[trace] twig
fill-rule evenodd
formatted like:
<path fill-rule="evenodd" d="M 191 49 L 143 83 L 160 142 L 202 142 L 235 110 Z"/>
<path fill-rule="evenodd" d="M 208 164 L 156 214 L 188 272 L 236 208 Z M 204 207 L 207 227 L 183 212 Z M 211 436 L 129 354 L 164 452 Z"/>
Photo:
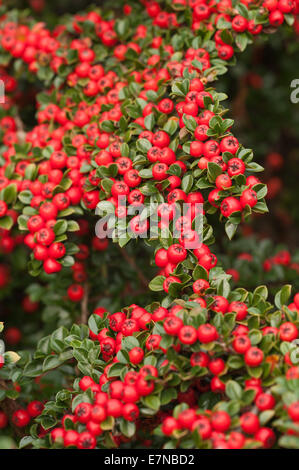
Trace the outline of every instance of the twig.
<path fill-rule="evenodd" d="M 89 313 L 88 305 L 89 297 L 89 285 L 90 284 L 86 283 L 84 285 L 84 295 L 81 302 L 81 315 L 80 319 L 81 323 L 86 324 L 88 319 Z"/>
<path fill-rule="evenodd" d="M 135 260 L 127 253 L 125 249 L 118 247 L 118 248 L 120 252 L 123 257 L 136 272 L 139 279 L 142 284 L 146 287 L 148 287 L 148 281 L 142 272 L 136 264 Z"/>
<path fill-rule="evenodd" d="M 19 409 L 15 400 L 8 398 L 6 398 L 0 402 L 0 406 L 2 410 L 8 418 L 11 425 L 14 430 L 15 434 L 19 437 L 22 437 L 26 434 L 19 429 L 21 428 L 16 427 L 12 420 L 13 413 L 17 410 Z M 0 380 L 0 389 L 8 390 L 7 384 L 4 380 Z"/>
<path fill-rule="evenodd" d="M 17 114 L 15 117 L 16 124 L 17 128 L 17 132 L 18 140 L 22 143 L 24 143 L 26 138 L 26 132 L 24 129 L 24 125 L 19 115 Z"/>

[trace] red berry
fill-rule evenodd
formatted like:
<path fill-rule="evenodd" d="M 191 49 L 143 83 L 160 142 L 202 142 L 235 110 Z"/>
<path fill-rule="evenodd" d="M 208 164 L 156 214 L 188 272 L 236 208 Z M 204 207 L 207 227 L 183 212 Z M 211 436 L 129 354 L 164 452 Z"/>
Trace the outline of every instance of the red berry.
<path fill-rule="evenodd" d="M 25 410 L 24 409 L 20 409 L 13 412 L 12 417 L 12 421 L 14 424 L 16 426 L 21 428 L 26 426 L 30 421 L 30 417 L 29 413 Z"/>
<path fill-rule="evenodd" d="M 250 366 L 250 367 L 254 367 L 258 366 L 262 363 L 264 358 L 264 354 L 262 350 L 256 347 L 252 347 L 248 349 L 245 354 L 245 360 L 246 364 Z"/>
<path fill-rule="evenodd" d="M 251 412 L 248 412 L 241 415 L 240 419 L 240 423 L 242 430 L 248 434 L 253 434 L 257 432 L 260 426 L 259 419 L 256 414 L 255 414 Z"/>
<path fill-rule="evenodd" d="M 143 350 L 139 347 L 134 347 L 129 353 L 130 362 L 135 365 L 140 363 L 143 360 L 144 354 Z"/>
<path fill-rule="evenodd" d="M 228 413 L 224 411 L 216 411 L 213 415 L 211 419 L 211 424 L 214 430 L 221 432 L 227 431 L 230 427 L 231 419 Z"/>
<path fill-rule="evenodd" d="M 213 325 L 207 323 L 199 326 L 198 331 L 197 329 L 198 338 L 201 343 L 209 343 L 216 340 L 218 337 L 218 333 L 216 329 Z"/>

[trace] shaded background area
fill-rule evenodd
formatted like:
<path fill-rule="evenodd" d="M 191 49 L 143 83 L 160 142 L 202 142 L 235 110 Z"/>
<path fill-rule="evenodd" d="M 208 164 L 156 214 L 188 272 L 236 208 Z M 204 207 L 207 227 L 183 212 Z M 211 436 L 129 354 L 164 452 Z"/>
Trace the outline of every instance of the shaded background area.
<path fill-rule="evenodd" d="M 225 83 L 225 89 L 231 100 L 232 115 L 235 120 L 235 131 L 243 144 L 254 149 L 256 160 L 265 167 L 265 172 L 260 176 L 268 185 L 268 195 L 267 200 L 270 212 L 268 216 L 256 217 L 253 221 L 253 228 L 262 236 L 270 237 L 277 242 L 285 242 L 292 248 L 298 247 L 299 213 L 298 207 L 299 195 L 298 179 L 299 175 L 299 104 L 291 103 L 290 96 L 292 91 L 291 84 L 292 80 L 299 78 L 299 40 L 292 31 L 288 32 L 284 30 L 281 35 L 270 34 L 268 42 L 262 44 L 259 40 L 254 46 L 249 47 L 236 67 L 232 68 L 221 83 L 221 90 Z"/>

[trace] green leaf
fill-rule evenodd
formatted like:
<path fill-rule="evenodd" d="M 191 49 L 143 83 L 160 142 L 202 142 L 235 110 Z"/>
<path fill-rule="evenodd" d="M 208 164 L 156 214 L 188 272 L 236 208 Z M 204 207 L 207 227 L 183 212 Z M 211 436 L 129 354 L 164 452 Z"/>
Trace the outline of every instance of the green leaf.
<path fill-rule="evenodd" d="M 202 266 L 198 264 L 193 271 L 192 275 L 194 280 L 203 279 L 207 280 L 208 278 L 208 273 L 206 269 Z"/>
<path fill-rule="evenodd" d="M 56 222 L 54 226 L 54 232 L 56 236 L 58 236 L 64 234 L 67 230 L 68 226 L 68 222 L 66 220 L 62 219 Z"/>
<path fill-rule="evenodd" d="M 187 80 L 188 84 L 187 86 L 187 83 L 185 87 L 183 84 L 183 82 L 177 81 L 172 85 L 172 92 L 173 94 L 181 97 L 185 97 L 189 90 L 189 80 Z"/>
<path fill-rule="evenodd" d="M 105 132 L 111 133 L 114 132 L 115 128 L 113 122 L 109 120 L 104 120 L 100 125 L 101 129 Z"/>
<path fill-rule="evenodd" d="M 153 113 L 151 113 L 145 117 L 144 120 L 144 124 L 147 130 L 148 130 L 152 131 L 154 127 L 155 123 L 155 118 Z"/>
<path fill-rule="evenodd" d="M 29 205 L 31 201 L 33 196 L 30 190 L 24 190 L 19 193 L 18 198 L 23 204 L 28 205 Z"/>
<path fill-rule="evenodd" d="M 60 262 L 61 262 L 62 266 L 66 267 L 70 267 L 74 265 L 75 261 L 75 259 L 71 256 L 68 255 L 63 258 L 62 258 Z"/>
<path fill-rule="evenodd" d="M 222 168 L 217 164 L 213 162 L 209 162 L 208 165 L 208 177 L 209 181 L 214 182 L 218 175 L 219 176 L 222 172 Z"/>
<path fill-rule="evenodd" d="M 144 179 L 149 179 L 153 177 L 152 170 L 153 169 L 147 168 L 149 169 L 144 169 L 139 171 L 139 176 Z"/>
<path fill-rule="evenodd" d="M 126 35 L 126 34 L 129 30 L 129 22 L 128 18 L 123 18 L 125 19 L 120 19 L 115 22 L 115 26 L 114 28 L 118 35 L 118 36 L 122 37 Z"/>
<path fill-rule="evenodd" d="M 143 400 L 146 406 L 156 411 L 158 411 L 160 407 L 160 401 L 159 397 L 152 395 L 147 395 Z"/>
<path fill-rule="evenodd" d="M 101 429 L 104 431 L 113 429 L 115 420 L 114 419 L 112 416 L 109 416 L 105 419 L 106 420 L 101 422 Z"/>
<path fill-rule="evenodd" d="M 67 223 L 67 231 L 75 232 L 80 230 L 80 226 L 79 225 L 76 221 L 72 220 L 68 220 Z"/>
<path fill-rule="evenodd" d="M 177 121 L 173 120 L 174 119 L 169 119 L 164 126 L 163 129 L 166 132 L 170 135 L 176 134 L 175 133 L 178 127 L 178 125 Z"/>
<path fill-rule="evenodd" d="M 238 224 L 234 224 L 227 220 L 227 222 L 225 224 L 225 231 L 229 239 L 231 240 L 234 236 L 237 230 L 238 226 Z"/>
<path fill-rule="evenodd" d="M 194 132 L 197 126 L 197 123 L 194 117 L 184 114 L 183 117 L 183 121 L 186 127 L 189 131 Z"/>
<path fill-rule="evenodd" d="M 157 276 L 151 280 L 149 284 L 149 287 L 151 290 L 156 292 L 164 290 L 163 289 L 163 283 L 166 278 L 164 277 L 166 276 Z"/>
<path fill-rule="evenodd" d="M 109 368 L 108 377 L 119 377 L 121 373 L 126 367 L 121 363 L 118 363 L 114 364 Z"/>
<path fill-rule="evenodd" d="M 21 449 L 31 444 L 34 440 L 34 438 L 30 436 L 25 436 L 20 440 L 19 445 L 19 449 Z"/>
<path fill-rule="evenodd" d="M 150 149 L 152 146 L 152 145 L 148 139 L 142 138 L 143 139 L 138 139 L 136 143 L 137 150 L 143 153 L 147 153 Z"/>
<path fill-rule="evenodd" d="M 162 391 L 161 396 L 161 405 L 165 405 L 169 403 L 177 398 L 177 392 L 175 388 L 169 388 L 167 389 Z"/>
<path fill-rule="evenodd" d="M 129 351 L 134 348 L 136 347 L 140 347 L 140 346 L 139 342 L 137 338 L 133 336 L 127 336 L 122 339 L 122 347 Z"/>
<path fill-rule="evenodd" d="M 5 230 L 10 230 L 12 228 L 13 224 L 13 219 L 9 216 L 5 216 L 0 218 L 0 228 L 7 229 Z"/>
<path fill-rule="evenodd" d="M 62 364 L 62 362 L 59 355 L 51 355 L 44 359 L 42 369 L 43 367 L 43 372 L 45 372 L 55 368 Z"/>
<path fill-rule="evenodd" d="M 299 437 L 285 435 L 279 438 L 278 444 L 280 447 L 292 449 L 299 449 Z"/>
<path fill-rule="evenodd" d="M 186 174 L 183 178 L 181 183 L 181 187 L 182 189 L 185 193 L 189 193 L 192 190 L 194 179 L 192 175 L 193 174 Z"/>
<path fill-rule="evenodd" d="M 288 300 L 291 294 L 292 286 L 290 285 L 285 285 L 281 290 L 276 293 L 275 297 L 274 302 L 277 308 L 280 309 L 283 305 L 287 305 Z"/>
<path fill-rule="evenodd" d="M 17 195 L 17 188 L 16 184 L 11 184 L 9 185 L 1 191 L 1 199 L 5 201 L 7 204 L 11 204 L 15 202 Z"/>
<path fill-rule="evenodd" d="M 260 413 L 259 417 L 260 425 L 263 427 L 272 419 L 275 414 L 275 410 L 267 410 Z"/>
<path fill-rule="evenodd" d="M 249 42 L 249 39 L 246 33 L 239 33 L 241 34 L 237 34 L 236 37 L 235 42 L 236 40 L 236 44 L 241 51 L 244 51 L 246 48 Z"/>
<path fill-rule="evenodd" d="M 121 419 L 120 424 L 120 430 L 122 434 L 129 438 L 133 437 L 136 431 L 136 426 L 134 422 L 127 421 L 123 419 Z"/>
<path fill-rule="evenodd" d="M 264 285 L 260 286 L 259 286 L 254 290 L 253 295 L 254 297 L 258 295 L 262 297 L 262 298 L 266 300 L 268 297 L 268 290 L 266 286 Z"/>
<path fill-rule="evenodd" d="M 34 360 L 36 361 L 32 361 L 27 364 L 24 369 L 23 374 L 26 377 L 36 377 L 40 375 L 43 371 L 41 362 L 38 360 Z"/>

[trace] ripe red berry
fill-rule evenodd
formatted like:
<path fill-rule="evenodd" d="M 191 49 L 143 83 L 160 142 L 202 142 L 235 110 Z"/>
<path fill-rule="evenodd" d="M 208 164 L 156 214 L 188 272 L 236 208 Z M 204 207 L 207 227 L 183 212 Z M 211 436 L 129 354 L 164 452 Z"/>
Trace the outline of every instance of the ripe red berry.
<path fill-rule="evenodd" d="M 64 432 L 63 439 L 64 447 L 68 447 L 72 446 L 76 447 L 78 442 L 79 437 L 79 433 L 77 431 L 73 430 L 69 430 Z"/>
<path fill-rule="evenodd" d="M 63 243 L 59 242 L 55 242 L 49 247 L 48 252 L 49 257 L 54 259 L 58 259 L 64 256 L 66 251 L 65 245 Z"/>
<path fill-rule="evenodd" d="M 240 15 L 237 15 L 233 18 L 232 23 L 232 27 L 235 31 L 239 33 L 243 32 L 247 29 L 247 25 L 248 23 L 247 19 Z"/>
<path fill-rule="evenodd" d="M 177 420 L 180 427 L 188 429 L 192 430 L 193 424 L 196 418 L 196 414 L 195 410 L 191 409 L 187 409 L 179 413 Z"/>
<path fill-rule="evenodd" d="M 166 266 L 168 262 L 168 253 L 166 249 L 162 248 L 161 248 L 156 252 L 155 259 L 155 263 L 157 266 L 162 268 Z"/>
<path fill-rule="evenodd" d="M 60 442 L 62 443 L 64 439 L 64 436 L 65 432 L 63 428 L 55 428 L 50 431 L 51 440 L 54 442 Z"/>
<path fill-rule="evenodd" d="M 36 232 L 36 239 L 37 243 L 42 244 L 40 245 L 48 246 L 54 242 L 55 238 L 55 234 L 53 230 L 49 228 L 42 228 Z"/>
<path fill-rule="evenodd" d="M 168 293 L 170 285 L 173 283 L 181 283 L 181 281 L 178 277 L 174 276 L 169 276 L 169 277 L 165 279 L 163 283 L 163 287 L 164 291 Z"/>
<path fill-rule="evenodd" d="M 33 401 L 28 404 L 27 409 L 28 412 L 31 417 L 35 417 L 41 414 L 44 408 L 44 406 L 42 402 L 38 401 Z"/>
<path fill-rule="evenodd" d="M 269 393 L 261 393 L 256 397 L 255 402 L 256 406 L 262 411 L 268 410 L 274 408 L 275 404 L 275 398 Z"/>
<path fill-rule="evenodd" d="M 95 382 L 94 381 L 91 377 L 87 376 L 83 376 L 80 380 L 79 383 L 79 387 L 84 391 L 91 387 Z"/>
<path fill-rule="evenodd" d="M 179 244 L 174 244 L 170 246 L 167 251 L 167 257 L 169 261 L 175 264 L 177 264 L 181 262 L 186 259 L 187 255 L 187 252 L 185 248 L 184 248 Z"/>
<path fill-rule="evenodd" d="M 157 163 L 153 166 L 152 170 L 153 178 L 156 180 L 160 181 L 164 180 L 167 176 L 168 167 L 169 166 L 164 163 Z"/>
<path fill-rule="evenodd" d="M 170 436 L 175 430 L 179 428 L 179 425 L 176 419 L 172 417 L 167 417 L 163 422 L 161 427 L 162 431 L 166 436 Z"/>
<path fill-rule="evenodd" d="M 24 409 L 20 409 L 15 411 L 14 411 L 12 415 L 12 421 L 14 424 L 16 426 L 21 428 L 27 426 L 27 424 L 29 424 L 31 418 L 29 413 Z"/>
<path fill-rule="evenodd" d="M 247 350 L 251 347 L 251 342 L 247 335 L 238 335 L 233 341 L 233 347 L 236 352 L 240 354 L 245 354 Z"/>
<path fill-rule="evenodd" d="M 253 434 L 257 432 L 260 426 L 259 419 L 257 415 L 251 412 L 247 412 L 247 413 L 242 414 L 240 418 L 240 423 L 242 430 L 248 434 Z"/>
<path fill-rule="evenodd" d="M 129 351 L 129 354 L 130 362 L 135 365 L 140 363 L 143 360 L 144 354 L 143 350 L 139 347 L 135 347 Z"/>
<path fill-rule="evenodd" d="M 227 431 L 229 428 L 231 423 L 231 419 L 228 413 L 224 411 L 216 411 L 212 416 L 211 420 L 211 424 L 214 430 L 221 432 Z"/>
<path fill-rule="evenodd" d="M 192 141 L 190 145 L 190 155 L 194 157 L 198 157 L 202 155 L 203 155 L 203 146 L 202 142 L 198 141 Z"/>
<path fill-rule="evenodd" d="M 240 211 L 242 211 L 242 207 L 240 202 L 239 201 L 239 200 L 234 197 L 229 196 L 223 200 L 220 207 L 221 213 L 225 218 L 229 217 L 232 213 Z"/>
<path fill-rule="evenodd" d="M 146 380 L 142 377 L 141 377 L 137 380 L 136 385 L 136 389 L 140 396 L 146 396 L 150 394 L 154 391 L 154 382 L 150 380 Z"/>
<path fill-rule="evenodd" d="M 167 98 L 163 99 L 159 102 L 158 107 L 159 111 L 165 114 L 169 114 L 173 111 L 174 107 L 174 105 L 171 99 Z"/>
<path fill-rule="evenodd" d="M 229 304 L 228 310 L 237 314 L 236 316 L 236 320 L 239 321 L 241 321 L 245 319 L 247 315 L 247 306 L 245 303 L 238 301 L 234 301 Z"/>
<path fill-rule="evenodd" d="M 138 419 L 140 411 L 139 410 L 138 406 L 134 403 L 126 403 L 123 407 L 123 416 L 125 420 L 132 422 L 136 421 Z"/>
<path fill-rule="evenodd" d="M 96 445 L 96 440 L 94 436 L 89 432 L 87 431 L 83 431 L 85 432 L 80 433 L 78 437 L 77 443 L 77 447 L 80 449 L 94 449 Z"/>
<path fill-rule="evenodd" d="M 299 401 L 293 403 L 288 407 L 287 412 L 288 410 L 288 414 L 292 420 L 292 421 L 297 422 L 299 422 Z"/>
<path fill-rule="evenodd" d="M 251 367 L 256 367 L 260 365 L 263 361 L 264 357 L 264 354 L 262 350 L 256 347 L 251 347 L 246 351 L 245 356 L 245 363 Z"/>
<path fill-rule="evenodd" d="M 228 188 L 232 186 L 232 181 L 230 177 L 226 174 L 221 174 L 216 177 L 215 183 L 217 188 L 221 190 Z"/>
<path fill-rule="evenodd" d="M 184 344 L 189 345 L 194 344 L 197 340 L 197 330 L 192 326 L 188 326 L 186 325 L 181 328 L 178 335 L 180 341 Z"/>
<path fill-rule="evenodd" d="M 200 325 L 197 331 L 198 338 L 201 343 L 209 343 L 216 340 L 218 337 L 218 333 L 216 329 L 213 325 L 207 323 L 205 324 Z"/>
<path fill-rule="evenodd" d="M 295 324 L 290 322 L 286 322 L 282 324 L 279 329 L 279 335 L 281 340 L 290 342 L 297 338 L 298 336 L 298 330 Z"/>
<path fill-rule="evenodd" d="M 249 207 L 254 207 L 257 203 L 257 196 L 256 192 L 252 189 L 246 189 L 242 194 L 240 198 L 240 202 L 242 207 L 244 208 L 247 205 L 251 206 Z"/>
<path fill-rule="evenodd" d="M 261 427 L 254 435 L 254 440 L 259 441 L 262 443 L 264 448 L 269 448 L 273 447 L 274 444 L 276 439 L 275 434 L 272 429 L 264 427 Z"/>
<path fill-rule="evenodd" d="M 192 367 L 198 366 L 201 367 L 207 367 L 209 363 L 209 355 L 204 352 L 200 351 L 192 354 L 190 359 L 190 363 Z"/>
<path fill-rule="evenodd" d="M 230 177 L 238 175 L 244 173 L 246 168 L 244 163 L 241 159 L 237 158 L 231 158 L 228 162 L 228 166 L 227 170 L 228 174 Z"/>
<path fill-rule="evenodd" d="M 7 204 L 5 203 L 6 202 L 1 200 L 0 203 L 0 218 L 5 216 L 7 212 Z"/>
<path fill-rule="evenodd" d="M 208 367 L 211 373 L 215 375 L 220 375 L 225 369 L 225 362 L 220 358 L 215 358 L 217 359 L 213 359 L 209 362 Z"/>
<path fill-rule="evenodd" d="M 163 324 L 165 331 L 168 335 L 177 335 L 183 326 L 183 322 L 179 317 L 173 316 L 167 317 Z"/>
<path fill-rule="evenodd" d="M 6 427 L 8 423 L 8 419 L 5 413 L 1 410 L 0 411 L 0 429 L 4 429 Z"/>
<path fill-rule="evenodd" d="M 45 260 L 43 265 L 44 269 L 47 274 L 52 274 L 58 272 L 62 269 L 62 265 L 54 259 L 51 259 L 49 258 Z"/>
<path fill-rule="evenodd" d="M 82 423 L 86 423 L 89 421 L 91 414 L 92 409 L 92 405 L 89 403 L 85 403 L 81 402 L 83 403 L 78 404 L 76 408 L 75 409 L 75 415 L 79 422 Z"/>
<path fill-rule="evenodd" d="M 195 294 L 204 295 L 205 291 L 210 287 L 210 285 L 208 281 L 204 279 L 199 279 L 194 282 L 192 287 Z"/>
<path fill-rule="evenodd" d="M 84 294 L 84 289 L 81 285 L 77 284 L 72 284 L 67 290 L 68 298 L 74 302 L 78 302 L 83 298 Z"/>

